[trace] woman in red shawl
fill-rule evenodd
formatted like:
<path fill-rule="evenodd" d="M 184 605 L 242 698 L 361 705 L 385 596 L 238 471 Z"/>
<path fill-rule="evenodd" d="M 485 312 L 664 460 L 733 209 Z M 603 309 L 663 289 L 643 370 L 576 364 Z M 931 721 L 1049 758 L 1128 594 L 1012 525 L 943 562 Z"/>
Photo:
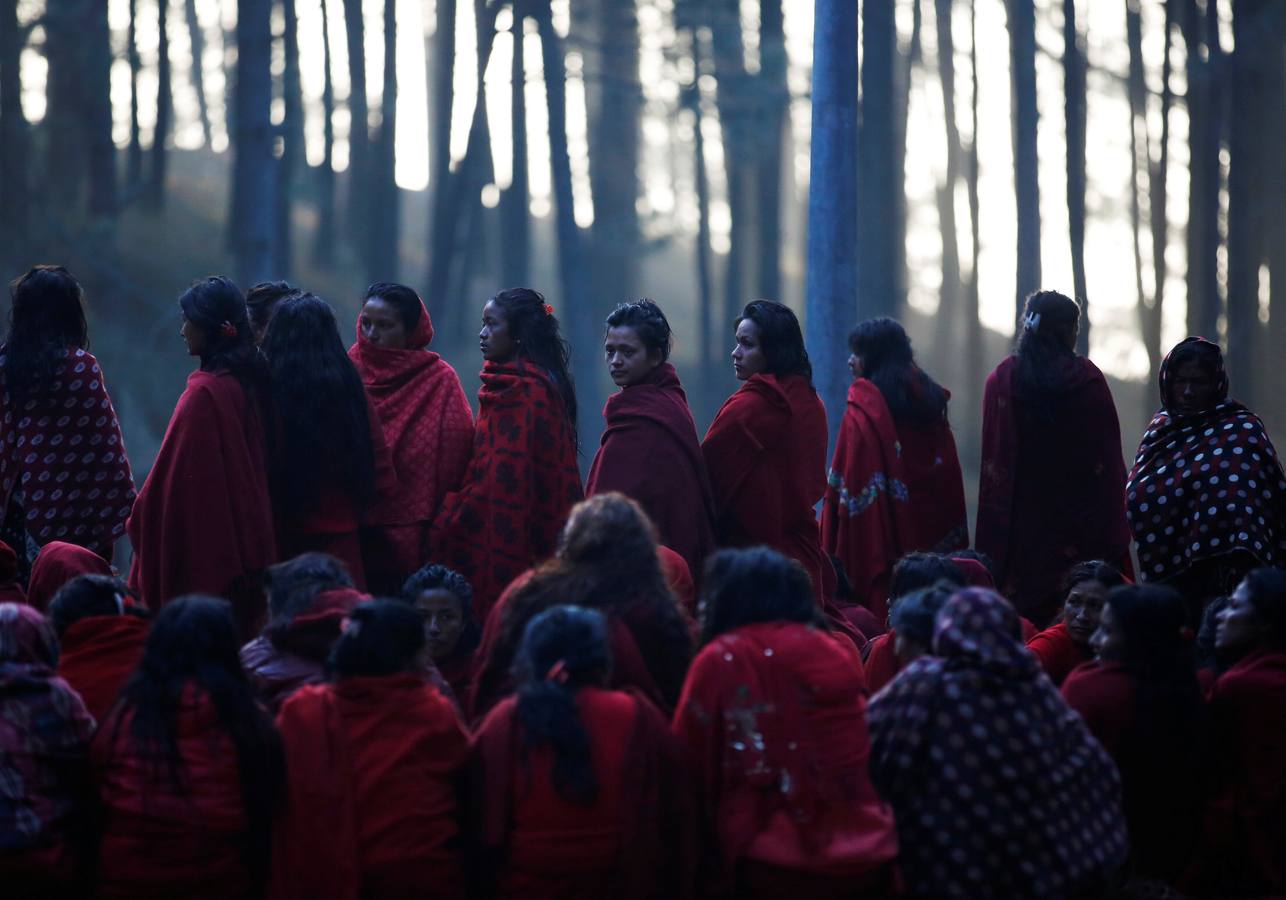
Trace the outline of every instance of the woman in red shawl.
<path fill-rule="evenodd" d="M 603 614 L 573 606 L 557 606 L 532 619 L 525 629 L 517 665 L 518 692 L 491 711 L 474 736 L 469 770 L 471 809 L 470 835 L 477 846 L 472 858 L 478 896 L 540 900 L 573 900 L 679 898 L 692 896 L 694 831 L 690 797 L 679 747 L 670 734 L 666 720 L 649 701 L 634 693 L 605 687 L 612 662 Z"/>
<path fill-rule="evenodd" d="M 187 898 L 191 900 L 239 900 L 261 896 L 267 873 L 271 829 L 285 777 L 280 740 L 271 720 L 255 700 L 239 664 L 237 631 L 228 602 L 210 597 L 188 596 L 172 600 L 158 615 L 148 637 L 140 666 L 122 692 L 120 701 L 96 734 L 90 751 L 102 817 L 97 872 L 99 898 Z"/>
<path fill-rule="evenodd" d="M 99 722 L 105 721 L 122 687 L 138 665 L 150 624 L 146 611 L 129 601 L 125 584 L 115 577 L 91 574 L 76 577 L 59 590 L 50 607 L 49 617 L 60 642 L 58 673 L 81 697 L 90 714 Z"/>
<path fill-rule="evenodd" d="M 467 759 L 468 738 L 452 702 L 425 679 L 419 657 L 426 651 L 421 617 L 414 608 L 397 601 L 367 601 L 353 610 L 331 658 L 334 682 L 304 687 L 285 702 L 277 719 L 287 758 L 288 798 L 274 834 L 271 900 L 400 900 L 411 897 L 464 898 L 464 876 L 459 846 L 458 780 Z"/>
<path fill-rule="evenodd" d="M 0 882 L 7 897 L 38 898 L 64 897 L 69 900 L 87 895 L 81 876 L 80 839 L 76 824 L 86 821 L 88 750 L 95 723 L 78 696 L 55 672 L 59 651 L 53 629 L 39 612 L 28 606 L 0 602 L 0 779 L 4 798 L 0 805 Z"/>
<path fill-rule="evenodd" d="M 732 354 L 735 376 L 745 384 L 724 403 L 704 438 L 702 448 L 713 489 L 717 515 L 716 530 L 721 544 L 735 546 L 768 545 L 799 561 L 808 573 L 820 606 L 829 607 L 837 585 L 834 568 L 823 549 L 813 508 L 826 492 L 826 450 L 828 439 L 825 409 L 811 382 L 812 370 L 798 321 L 790 308 L 769 300 L 756 300 L 746 305 L 736 326 L 736 345 Z"/>
<path fill-rule="evenodd" d="M 60 541 L 54 541 L 42 547 L 33 564 L 27 594 L 27 602 L 42 612 L 47 611 L 54 596 L 65 584 L 80 575 L 114 576 L 115 572 L 110 564 L 100 556 L 87 548 Z"/>
<path fill-rule="evenodd" d="M 373 591 L 390 595 L 398 592 L 404 579 L 433 557 L 429 540 L 431 523 L 446 495 L 460 487 L 473 450 L 474 434 L 473 414 L 456 371 L 436 353 L 427 349 L 434 337 L 433 323 L 423 302 L 410 287 L 380 281 L 370 286 L 358 320 L 357 340 L 348 350 L 380 419 L 398 478 L 397 489 L 380 497 L 365 519 L 364 546 L 369 583 Z"/>
<path fill-rule="evenodd" d="M 1286 475 L 1261 420 L 1240 403 L 1228 399 L 1229 384 L 1219 346 L 1202 338 L 1188 337 L 1170 351 L 1160 369 L 1161 407 L 1144 433 L 1127 485 L 1128 518 L 1138 549 L 1141 578 L 1168 583 L 1187 596 L 1192 614 L 1214 596 L 1227 595 L 1251 567 L 1286 563 Z"/>
<path fill-rule="evenodd" d="M 583 497 L 577 460 L 575 391 L 568 370 L 569 351 L 551 307 L 538 292 L 524 287 L 500 292 L 485 305 L 479 343 L 484 360 L 473 454 L 460 490 L 447 495 L 433 527 L 434 558 L 464 575 L 472 583 L 478 619 L 484 622 L 491 607 L 512 579 L 552 553 L 570 508 Z"/>
<path fill-rule="evenodd" d="M 182 334 L 190 355 L 200 357 L 200 368 L 189 376 L 153 465 L 129 519 L 128 531 L 135 552 L 129 579 L 132 591 L 154 611 L 176 596 L 197 591 L 230 599 L 241 634 L 249 639 L 262 615 L 262 577 L 277 555 L 268 477 L 265 426 L 271 395 L 267 365 L 254 344 L 243 298 L 235 283 L 224 277 L 209 277 L 193 284 L 178 300 L 183 311 Z"/>
<path fill-rule="evenodd" d="M 946 411 L 950 394 L 915 364 L 910 341 L 900 323 L 886 317 L 861 322 L 849 336 L 849 366 L 854 376 L 828 480 L 829 485 L 822 512 L 822 542 L 827 552 L 840 558 L 857 598 L 882 622 L 887 614 L 888 583 L 894 563 L 906 553 L 923 549 L 943 554 L 969 546 L 962 473 Z"/>
<path fill-rule="evenodd" d="M 603 411 L 607 425 L 586 484 L 586 495 L 617 491 L 639 502 L 657 529 L 660 542 L 683 557 L 691 573 L 701 573 L 705 556 L 715 548 L 712 523 L 713 497 L 693 419 L 675 368 L 668 362 L 671 346 L 671 329 L 663 312 L 652 300 L 645 299 L 619 305 L 609 316 L 604 346 L 609 375 L 621 390 L 609 399 Z"/>
<path fill-rule="evenodd" d="M 888 896 L 897 882 L 894 866 L 898 844 L 892 812 L 876 793 L 866 770 L 869 748 L 861 661 L 853 645 L 828 633 L 817 612 L 808 580 L 801 566 L 767 547 L 717 552 L 706 571 L 704 630 L 708 642 L 693 662 L 672 726 L 684 745 L 711 851 L 704 879 L 710 895 L 759 898 Z"/>
<path fill-rule="evenodd" d="M 1125 476 L 1117 414 L 1107 382 L 1090 359 L 1075 354 L 1080 312 L 1076 302 L 1053 290 L 1031 294 L 1015 351 L 987 378 L 984 402 L 982 464 L 975 546 L 994 560 L 998 569 L 998 589 L 1025 616 L 1044 626 L 1057 610 L 1059 580 L 1063 572 L 1082 559 L 1104 559 L 1129 572 L 1129 531 L 1126 523 L 1124 497 Z"/>
<path fill-rule="evenodd" d="M 473 612 L 471 586 L 463 576 L 441 565 L 429 564 L 412 575 L 403 586 L 401 598 L 417 607 L 423 617 L 428 652 L 433 662 L 460 702 L 467 701 L 473 680 L 475 653 L 481 639 L 481 628 Z"/>
<path fill-rule="evenodd" d="M 1111 590 L 1126 583 L 1125 579 L 1116 568 L 1101 560 L 1078 563 L 1066 575 L 1063 585 L 1064 604 L 1057 623 L 1027 639 L 1027 647 L 1034 653 L 1042 668 L 1055 685 L 1060 685 L 1076 667 L 1093 659 L 1092 639 L 1100 625 L 1101 615 Z"/>
<path fill-rule="evenodd" d="M 0 353 L 0 515 L 13 502 L 19 502 L 25 514 L 25 534 L 3 535 L 19 553 L 22 573 L 29 563 L 26 534 L 39 546 L 54 540 L 76 543 L 110 560 L 115 540 L 122 534 L 136 495 L 118 421 L 98 361 L 89 352 L 83 293 L 75 277 L 62 266 L 37 266 L 12 284 L 10 326 Z"/>

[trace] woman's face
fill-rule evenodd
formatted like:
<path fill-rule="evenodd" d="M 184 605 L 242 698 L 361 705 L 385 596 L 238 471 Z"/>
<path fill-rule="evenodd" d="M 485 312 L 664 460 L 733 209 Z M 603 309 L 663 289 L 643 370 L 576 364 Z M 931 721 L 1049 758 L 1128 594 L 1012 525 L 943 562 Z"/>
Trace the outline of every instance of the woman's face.
<path fill-rule="evenodd" d="M 517 355 L 518 345 L 511 334 L 506 316 L 494 301 L 488 301 L 484 308 L 482 318 L 482 328 L 479 334 L 479 344 L 481 353 L 485 361 L 501 363 L 510 361 Z"/>
<path fill-rule="evenodd" d="M 637 384 L 661 364 L 661 356 L 659 352 L 649 352 L 634 328 L 627 326 L 609 327 L 605 338 L 604 351 L 610 377 L 617 386 L 624 388 Z"/>
<path fill-rule="evenodd" d="M 1125 639 L 1112 607 L 1109 603 L 1103 607 L 1100 617 L 1099 625 L 1090 639 L 1090 647 L 1098 659 L 1108 661 L 1118 661 L 1124 658 L 1125 650 Z"/>
<path fill-rule="evenodd" d="M 359 319 L 359 325 L 363 338 L 372 345 L 386 349 L 406 349 L 408 336 L 403 319 L 394 306 L 380 297 L 368 297 L 364 304 Z"/>
<path fill-rule="evenodd" d="M 732 354 L 734 371 L 738 380 L 745 381 L 757 374 L 764 372 L 767 368 L 767 362 L 760 340 L 760 329 L 751 319 L 742 319 L 738 324 L 735 334 L 736 345 Z"/>
<path fill-rule="evenodd" d="M 185 315 L 182 319 L 180 334 L 184 341 L 189 355 L 199 357 L 205 352 L 207 337 L 203 329 L 191 322 Z"/>
<path fill-rule="evenodd" d="M 1250 589 L 1244 580 L 1235 590 L 1225 608 L 1216 615 L 1216 632 L 1215 641 L 1216 649 L 1220 651 L 1244 651 L 1258 644 L 1266 631 L 1266 627 L 1255 611 L 1250 599 Z"/>
<path fill-rule="evenodd" d="M 863 377 L 864 371 L 862 357 L 855 352 L 851 352 L 847 360 L 847 365 L 851 373 L 854 380 L 856 380 Z"/>
<path fill-rule="evenodd" d="M 421 592 L 416 599 L 416 606 L 424 616 L 426 641 L 430 656 L 436 663 L 447 659 L 455 649 L 462 634 L 465 623 L 460 601 L 452 592 L 439 588 Z"/>
<path fill-rule="evenodd" d="M 1070 589 L 1065 601 L 1063 619 L 1074 642 L 1083 647 L 1089 647 L 1091 638 L 1099 627 L 1101 615 L 1107 598 L 1108 588 L 1098 581 L 1089 580 L 1081 582 Z"/>
<path fill-rule="evenodd" d="M 1218 386 L 1214 378 L 1195 360 L 1188 360 L 1177 367 L 1170 380 L 1169 387 L 1169 402 L 1173 407 L 1173 411 L 1181 415 L 1191 415 L 1211 408 L 1216 404 Z"/>

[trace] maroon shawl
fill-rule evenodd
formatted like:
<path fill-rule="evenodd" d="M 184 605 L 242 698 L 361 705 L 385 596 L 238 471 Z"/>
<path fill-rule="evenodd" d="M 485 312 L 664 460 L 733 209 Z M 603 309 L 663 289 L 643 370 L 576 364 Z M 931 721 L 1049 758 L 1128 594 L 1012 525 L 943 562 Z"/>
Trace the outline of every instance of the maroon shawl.
<path fill-rule="evenodd" d="M 134 615 L 121 614 L 106 616 L 93 616 L 80 619 L 67 628 L 62 637 L 58 672 L 81 696 L 89 712 L 99 722 L 104 722 L 122 687 L 139 663 L 150 625 L 149 621 Z"/>
<path fill-rule="evenodd" d="M 109 576 L 114 574 L 111 565 L 94 551 L 77 545 L 55 540 L 42 548 L 33 565 L 27 593 L 28 603 L 43 612 L 47 611 L 55 594 L 71 580 L 81 575 L 92 574 Z"/>

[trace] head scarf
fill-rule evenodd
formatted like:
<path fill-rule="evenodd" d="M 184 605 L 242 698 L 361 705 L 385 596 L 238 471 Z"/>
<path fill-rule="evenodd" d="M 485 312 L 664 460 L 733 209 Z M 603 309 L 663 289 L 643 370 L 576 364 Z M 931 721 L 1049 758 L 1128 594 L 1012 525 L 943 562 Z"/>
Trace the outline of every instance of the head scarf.
<path fill-rule="evenodd" d="M 1228 398 L 1229 382 L 1225 370 L 1222 352 L 1219 345 L 1202 337 L 1190 336 L 1171 349 L 1162 363 L 1159 375 L 1161 409 L 1168 409 L 1171 405 L 1169 396 L 1175 369 L 1179 363 L 1177 356 L 1184 356 L 1198 363 L 1204 371 L 1216 384 L 1216 403 L 1222 403 Z"/>
<path fill-rule="evenodd" d="M 59 541 L 51 541 L 42 548 L 33 565 L 28 590 L 28 602 L 41 612 L 47 610 L 55 594 L 70 581 L 80 575 L 91 574 L 110 576 L 114 574 L 111 565 L 94 551 L 78 545 Z"/>

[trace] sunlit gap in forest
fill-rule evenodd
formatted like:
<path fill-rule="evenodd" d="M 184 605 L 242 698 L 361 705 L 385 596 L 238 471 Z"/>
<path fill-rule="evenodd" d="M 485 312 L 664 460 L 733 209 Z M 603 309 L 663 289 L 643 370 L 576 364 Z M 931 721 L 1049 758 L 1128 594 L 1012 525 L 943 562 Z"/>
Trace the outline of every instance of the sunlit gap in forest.
<path fill-rule="evenodd" d="M 1129 172 L 1131 150 L 1126 19 L 1121 3 L 1088 3 L 1083 15 L 1090 64 L 1088 78 L 1086 261 L 1092 321 L 1092 355 L 1104 369 L 1122 378 L 1145 379 L 1148 365 L 1137 322 L 1135 245 L 1131 230 Z M 1012 332 L 1015 232 L 1008 38 L 1003 0 L 977 0 L 980 234 L 978 273 L 983 324 L 1003 333 Z M 638 3 L 643 110 L 639 209 L 646 229 L 695 239 L 698 219 L 691 159 L 671 152 L 671 144 L 691 139 L 695 117 L 681 105 L 678 73 L 692 59 L 676 51 L 673 0 L 642 0 Z M 932 314 L 940 301 L 942 248 L 936 193 L 945 179 L 946 154 L 941 83 L 936 76 L 934 3 L 921 4 L 921 65 L 911 69 L 906 148 L 908 300 L 913 309 Z M 1043 285 L 1071 293 L 1072 275 L 1068 241 L 1059 0 L 1036 0 Z M 397 0 L 397 66 L 396 181 L 404 190 L 423 191 L 430 181 L 426 45 L 434 24 L 433 0 Z M 812 2 L 784 3 L 791 100 L 792 154 L 787 172 L 783 272 L 787 277 L 784 300 L 801 309 L 804 232 L 800 202 L 808 192 Z M 308 163 L 322 162 L 323 2 L 331 22 L 331 75 L 336 95 L 334 169 L 347 169 L 349 71 L 341 0 L 296 0 Z M 1162 347 L 1182 337 L 1186 325 L 1184 215 L 1187 205 L 1187 111 L 1180 102 L 1170 113 L 1168 203 L 1170 214 Z M 235 57 L 236 0 L 194 0 L 205 47 L 202 64 L 210 125 L 210 150 L 228 152 L 225 65 Z M 484 187 L 481 201 L 491 207 L 513 178 L 510 117 L 511 12 L 504 8 L 497 19 L 494 49 L 485 75 L 495 183 Z M 547 113 L 539 41 L 529 20 L 524 38 L 530 211 L 538 219 L 552 214 Z M 584 229 L 592 223 L 584 79 L 590 76 L 573 44 L 567 56 L 567 125 L 577 223 Z M 192 45 L 180 0 L 173 0 L 169 29 L 175 117 L 173 144 L 192 151 L 206 143 L 189 71 Z M 459 3 L 457 18 L 451 151 L 454 163 L 463 158 L 477 90 L 474 4 Z M 727 254 L 730 226 L 714 78 L 698 78 L 711 189 L 711 249 Z M 159 38 L 157 0 L 137 0 L 141 142 L 149 147 L 155 121 Z M 383 0 L 364 0 L 367 86 L 372 120 L 378 119 L 383 65 Z M 122 48 L 116 46 L 112 72 L 114 139 L 122 149 L 130 140 L 130 71 Z M 969 4 L 954 3 L 956 109 L 970 106 Z M 23 108 L 32 122 L 44 117 L 46 60 L 32 46 L 23 51 Z M 1144 7 L 1143 54 L 1147 78 L 1156 81 L 1164 48 L 1158 6 Z M 972 252 L 965 182 L 959 180 L 955 208 L 962 276 L 968 278 Z M 747 70 L 758 67 L 754 0 L 742 0 Z M 109 0 L 110 25 L 117 44 L 127 32 L 130 0 Z M 1183 42 L 1174 42 L 1171 79 L 1177 96 L 1185 92 Z M 1160 134 L 1159 84 L 1148 83 L 1148 132 Z M 1144 239 L 1139 250 L 1144 291 L 1153 294 L 1152 246 Z M 914 27 L 911 7 L 897 4 L 899 38 L 906 49 Z M 570 0 L 553 0 L 553 21 L 561 36 L 568 35 Z M 44 0 L 22 0 L 18 20 L 32 22 L 43 12 Z M 964 143 L 974 140 L 969 115 L 957 113 Z M 278 47 L 273 58 L 274 75 L 285 65 Z M 277 97 L 272 115 L 280 123 L 284 103 Z M 1223 46 L 1233 45 L 1225 12 Z M 274 10 L 274 33 L 282 32 L 279 7 Z"/>

